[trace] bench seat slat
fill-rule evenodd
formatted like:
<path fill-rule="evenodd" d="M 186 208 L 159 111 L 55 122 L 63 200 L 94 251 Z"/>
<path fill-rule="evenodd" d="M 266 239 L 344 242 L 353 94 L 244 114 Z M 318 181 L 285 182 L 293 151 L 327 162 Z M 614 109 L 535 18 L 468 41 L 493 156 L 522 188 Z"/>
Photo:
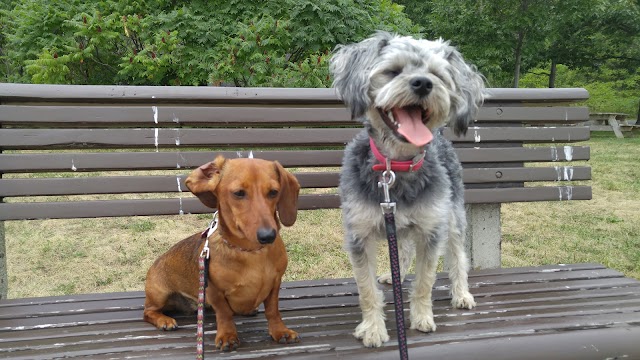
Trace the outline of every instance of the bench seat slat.
<path fill-rule="evenodd" d="M 68 178 L 0 179 L 0 197 L 64 195 L 149 193 L 180 192 L 188 192 L 185 182 L 187 174 L 172 176 L 113 176 Z M 590 167 L 561 166 L 553 168 L 501 168 L 463 169 L 464 183 L 486 183 L 540 181 L 564 181 L 589 180 L 591 176 Z M 330 188 L 338 186 L 339 178 L 339 173 L 335 172 L 296 173 L 302 188 Z"/>
<path fill-rule="evenodd" d="M 129 126 L 196 126 L 281 125 L 289 125 L 298 126 L 307 124 L 311 126 L 328 125 L 356 125 L 349 112 L 341 103 L 335 106 L 315 107 L 240 107 L 236 106 L 214 107 L 192 106 L 117 106 L 37 105 L 0 105 L 0 123 L 8 125 L 26 126 L 55 124 L 59 126 L 79 127 L 124 125 Z M 476 122 L 504 122 L 547 123 L 561 122 L 565 123 L 583 122 L 589 119 L 588 107 L 535 107 L 494 106 L 488 105 L 479 109 Z"/>
<path fill-rule="evenodd" d="M 545 267 L 528 271 L 520 269 L 496 269 L 489 280 L 471 270 L 469 280 L 471 291 L 476 297 L 479 306 L 471 310 L 451 310 L 447 282 L 441 274 L 434 290 L 434 314 L 440 327 L 437 332 L 428 335 L 412 330 L 407 331 L 411 353 L 418 358 L 426 352 L 444 358 L 468 358 L 473 357 L 511 359 L 516 352 L 523 359 L 555 358 L 566 353 L 566 358 L 597 359 L 622 352 L 633 358 L 640 356 L 640 351 L 630 339 L 640 333 L 636 325 L 640 316 L 640 284 L 637 280 L 625 278 L 618 272 L 607 269 L 567 265 L 569 271 Z M 37 358 L 109 358 L 142 357 L 188 359 L 193 358 L 195 315 L 181 315 L 177 317 L 182 329 L 174 332 L 161 332 L 142 321 L 142 292 L 132 292 L 128 298 L 116 293 L 111 301 L 106 294 L 80 295 L 76 302 L 71 295 L 59 299 L 72 302 L 25 307 L 15 303 L 16 311 L 8 307 L 0 321 L 0 327 L 4 332 L 0 356 L 18 359 Z M 208 347 L 207 355 L 223 358 L 252 358 L 270 355 L 289 359 L 360 358 L 397 359 L 397 345 L 391 340 L 373 353 L 350 335 L 361 317 L 354 279 L 345 279 L 345 285 L 323 285 L 324 280 L 310 281 L 281 298 L 284 323 L 303 334 L 303 342 L 286 346 L 273 345 L 265 336 L 267 323 L 262 312 L 256 317 L 238 317 L 238 331 L 243 342 L 239 351 L 223 354 Z M 385 286 L 384 291 L 387 311 L 391 308 L 391 287 Z M 205 319 L 206 330 L 212 329 L 214 317 L 209 311 Z M 387 322 L 391 338 L 396 336 L 392 319 Z M 309 288 L 318 294 L 314 297 L 306 297 Z M 403 288 L 406 292 L 411 285 L 408 280 Z M 541 334 L 555 335 L 541 340 Z"/>
<path fill-rule="evenodd" d="M 127 200 L 102 200 L 40 203 L 36 202 L 24 203 L 0 203 L 0 220 L 76 218 L 162 215 L 176 215 L 182 213 L 210 213 L 211 211 L 194 198 L 182 198 Z M 557 187 L 494 188 L 488 189 L 471 189 L 465 190 L 465 203 L 494 203 L 540 201 L 577 200 L 589 200 L 592 195 L 590 186 L 561 186 Z M 301 195 L 299 201 L 299 209 L 303 210 L 333 208 L 339 207 L 340 201 L 337 194 L 315 194 L 313 195 Z"/>
<path fill-rule="evenodd" d="M 242 146 L 342 146 L 352 139 L 360 130 L 359 128 L 329 129 L 325 128 L 311 129 L 177 129 L 0 129 L 0 143 L 4 149 L 25 149 L 77 148 L 146 147 L 176 148 L 182 146 L 213 147 Z M 455 142 L 475 143 L 486 142 L 571 142 L 589 140 L 589 128 L 584 126 L 566 128 L 560 127 L 545 128 L 541 127 L 475 127 L 470 129 L 464 137 L 453 137 L 449 129 L 445 129 L 445 136 Z"/>
<path fill-rule="evenodd" d="M 171 170 L 189 168 L 194 168 L 212 160 L 219 154 L 229 158 L 238 157 L 238 152 L 234 151 L 211 152 L 207 151 L 182 151 L 178 152 L 123 152 L 77 153 L 62 152 L 52 153 L 29 153 L 13 154 L 8 152 L 0 155 L 0 173 L 77 171 L 136 170 Z M 572 146 L 560 147 L 553 146 L 549 147 L 483 148 L 457 148 L 456 151 L 462 163 L 534 162 L 578 160 L 588 160 L 590 156 L 589 146 Z M 285 150 L 281 151 L 253 150 L 254 157 L 269 160 L 277 160 L 286 167 L 340 167 L 344 150 L 313 150 L 297 151 Z M 243 158 L 248 156 L 249 151 L 243 151 L 239 153 Z"/>

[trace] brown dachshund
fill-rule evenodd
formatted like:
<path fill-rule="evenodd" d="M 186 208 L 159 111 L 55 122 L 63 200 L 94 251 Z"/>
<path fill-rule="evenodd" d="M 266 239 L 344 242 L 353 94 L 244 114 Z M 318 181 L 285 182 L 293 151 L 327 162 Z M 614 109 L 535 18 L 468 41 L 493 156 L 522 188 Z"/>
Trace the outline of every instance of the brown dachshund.
<path fill-rule="evenodd" d="M 227 160 L 219 155 L 214 161 L 204 165 L 193 171 L 186 180 L 187 187 L 208 207 L 219 209 L 218 230 L 209 236 L 210 258 L 208 273 L 208 285 L 205 295 L 207 303 L 215 310 L 217 329 L 215 344 L 218 349 L 231 350 L 238 346 L 239 341 L 233 315 L 238 314 L 248 315 L 254 313 L 260 304 L 264 303 L 269 333 L 273 340 L 282 343 L 299 342 L 298 334 L 285 326 L 279 313 L 278 299 L 281 280 L 287 266 L 287 256 L 284 244 L 279 234 L 280 223 L 288 227 L 295 223 L 297 215 L 297 203 L 300 186 L 297 180 L 277 162 L 271 162 L 259 159 L 239 159 Z M 173 330 L 177 328 L 177 321 L 161 312 L 167 310 L 183 308 L 184 298 L 197 301 L 198 285 L 198 258 L 204 246 L 204 238 L 198 233 L 179 242 L 158 258 L 148 271 L 145 288 L 144 320 L 163 330 Z"/>

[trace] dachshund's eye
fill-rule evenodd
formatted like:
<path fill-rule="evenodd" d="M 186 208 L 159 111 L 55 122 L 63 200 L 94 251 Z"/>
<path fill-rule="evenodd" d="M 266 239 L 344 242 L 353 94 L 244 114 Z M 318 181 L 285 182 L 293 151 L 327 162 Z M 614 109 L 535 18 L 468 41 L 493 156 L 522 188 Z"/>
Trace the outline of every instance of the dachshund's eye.
<path fill-rule="evenodd" d="M 269 198 L 273 198 L 277 197 L 278 193 L 279 193 L 278 190 L 273 189 L 268 192 L 268 196 Z"/>
<path fill-rule="evenodd" d="M 388 77 L 394 78 L 400 74 L 402 72 L 399 70 L 386 70 L 385 73 L 385 75 L 390 76 Z"/>
<path fill-rule="evenodd" d="M 234 192 L 233 193 L 233 194 L 236 198 L 241 199 L 245 198 L 246 194 L 247 193 L 243 190 L 239 190 Z"/>

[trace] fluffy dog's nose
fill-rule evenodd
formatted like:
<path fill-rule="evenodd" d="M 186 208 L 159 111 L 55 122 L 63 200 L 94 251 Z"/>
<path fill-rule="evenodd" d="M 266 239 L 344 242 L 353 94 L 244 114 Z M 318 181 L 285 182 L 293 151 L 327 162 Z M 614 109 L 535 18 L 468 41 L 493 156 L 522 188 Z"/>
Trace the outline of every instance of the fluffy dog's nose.
<path fill-rule="evenodd" d="M 410 80 L 410 85 L 412 89 L 417 95 L 422 96 L 428 95 L 431 91 L 433 86 L 432 82 L 426 77 L 415 77 Z"/>
<path fill-rule="evenodd" d="M 276 237 L 276 230 L 271 228 L 261 228 L 257 230 L 257 235 L 258 241 L 262 244 L 268 244 L 273 243 Z"/>

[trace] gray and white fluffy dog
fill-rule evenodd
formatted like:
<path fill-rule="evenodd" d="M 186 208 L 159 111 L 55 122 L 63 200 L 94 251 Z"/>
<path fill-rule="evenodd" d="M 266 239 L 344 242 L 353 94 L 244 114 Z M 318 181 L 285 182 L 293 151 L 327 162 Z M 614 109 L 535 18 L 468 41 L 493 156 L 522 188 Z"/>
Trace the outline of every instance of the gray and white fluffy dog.
<path fill-rule="evenodd" d="M 376 282 L 376 261 L 377 241 L 386 239 L 383 216 L 380 206 L 383 195 L 377 184 L 381 173 L 371 168 L 380 161 L 374 157 L 370 143 L 371 138 L 382 155 L 392 160 L 408 160 L 425 153 L 423 165 L 417 171 L 396 173 L 396 180 L 391 190 L 391 199 L 397 203 L 396 222 L 401 274 L 403 280 L 415 254 L 416 260 L 416 277 L 410 293 L 410 327 L 425 332 L 435 331 L 431 293 L 436 277 L 437 261 L 446 243 L 453 307 L 472 309 L 476 304 L 469 291 L 467 277 L 468 263 L 464 248 L 466 222 L 461 165 L 450 142 L 443 137 L 441 128 L 447 125 L 457 134 L 464 134 L 483 99 L 484 79 L 465 61 L 457 50 L 441 39 L 432 41 L 379 32 L 360 43 L 338 46 L 330 62 L 330 70 L 334 78 L 333 84 L 355 118 L 366 126 L 346 147 L 339 185 L 345 232 L 345 247 L 349 254 L 358 288 L 363 318 L 353 334 L 368 347 L 377 347 L 389 340 L 385 322 L 383 295 Z M 377 279 L 382 283 L 391 283 L 390 273 Z"/>

